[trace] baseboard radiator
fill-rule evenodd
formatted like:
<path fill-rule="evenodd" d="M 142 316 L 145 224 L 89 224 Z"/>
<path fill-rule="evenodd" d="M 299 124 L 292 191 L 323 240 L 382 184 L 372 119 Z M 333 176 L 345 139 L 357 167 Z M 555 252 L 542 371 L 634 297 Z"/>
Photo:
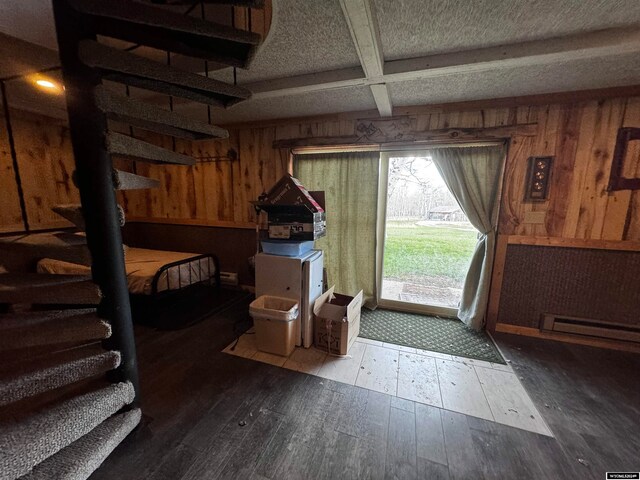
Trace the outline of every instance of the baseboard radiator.
<path fill-rule="evenodd" d="M 543 331 L 578 335 L 631 342 L 640 343 L 640 326 L 607 322 L 597 320 L 580 318 L 550 314 L 543 314 L 540 328 Z"/>
<path fill-rule="evenodd" d="M 238 274 L 234 272 L 226 272 L 222 271 L 220 272 L 220 276 L 221 284 L 223 285 L 234 286 L 238 286 L 239 284 Z"/>

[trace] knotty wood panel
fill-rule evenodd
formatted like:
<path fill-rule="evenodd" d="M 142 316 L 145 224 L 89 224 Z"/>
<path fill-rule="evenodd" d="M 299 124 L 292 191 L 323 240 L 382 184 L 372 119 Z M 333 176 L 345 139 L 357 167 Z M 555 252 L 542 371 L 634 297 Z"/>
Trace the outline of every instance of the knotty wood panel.
<path fill-rule="evenodd" d="M 7 134 L 6 125 L 4 117 L 0 116 L 0 217 L 0 232 L 5 231 L 17 231 L 22 230 L 23 226 L 15 175 L 10 151 L 9 140 Z"/>
<path fill-rule="evenodd" d="M 532 110 L 537 110 L 538 136 L 529 144 L 516 138 L 512 140 L 506 166 L 500 224 L 500 233 L 510 235 L 543 236 L 599 240 L 640 240 L 640 209 L 635 208 L 639 192 L 621 191 L 610 196 L 606 190 L 618 128 L 625 126 L 640 126 L 640 99 L 636 98 L 586 102 L 570 105 L 531 108 L 527 120 L 532 121 Z M 551 181 L 549 201 L 541 203 L 523 203 L 526 160 L 529 156 L 539 156 L 554 155 L 555 161 Z M 528 224 L 524 221 L 526 212 L 544 212 L 544 224 Z M 638 155 L 633 153 L 628 157 L 634 163 L 626 168 L 637 169 L 640 162 Z M 518 116 L 518 121 L 522 121 L 523 117 Z"/>
<path fill-rule="evenodd" d="M 72 147 L 68 129 L 59 122 L 49 118 L 23 112 L 12 112 L 11 121 L 13 130 L 18 164 L 20 170 L 25 202 L 30 229 L 38 229 L 68 227 L 70 223 L 51 211 L 51 207 L 56 204 L 79 203 L 79 192 L 73 184 L 71 176 L 75 166 L 72 151 Z"/>

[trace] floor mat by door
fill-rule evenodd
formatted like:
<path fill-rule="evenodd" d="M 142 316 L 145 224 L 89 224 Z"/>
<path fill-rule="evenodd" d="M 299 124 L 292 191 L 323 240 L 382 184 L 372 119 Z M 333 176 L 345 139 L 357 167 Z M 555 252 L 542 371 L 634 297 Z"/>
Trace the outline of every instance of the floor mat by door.
<path fill-rule="evenodd" d="M 374 340 L 464 357 L 498 363 L 505 363 L 497 349 L 487 334 L 483 332 L 475 332 L 469 329 L 460 320 L 445 319 L 436 317 L 377 309 L 374 312 L 363 308 L 359 336 Z"/>

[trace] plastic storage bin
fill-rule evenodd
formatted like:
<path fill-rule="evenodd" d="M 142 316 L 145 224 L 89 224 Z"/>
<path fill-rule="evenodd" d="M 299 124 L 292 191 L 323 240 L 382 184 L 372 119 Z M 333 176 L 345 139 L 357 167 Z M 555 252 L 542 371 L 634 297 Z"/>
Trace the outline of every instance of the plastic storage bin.
<path fill-rule="evenodd" d="M 294 321 L 298 316 L 298 303 L 289 299 L 264 295 L 259 297 L 251 303 L 249 308 L 250 314 L 254 321 L 257 348 L 261 351 L 278 355 L 289 356 L 295 348 L 295 328 Z"/>
<path fill-rule="evenodd" d="M 261 242 L 263 251 L 268 254 L 292 257 L 296 257 L 304 254 L 310 251 L 314 245 L 314 241 L 298 241 L 276 240 L 262 240 Z"/>

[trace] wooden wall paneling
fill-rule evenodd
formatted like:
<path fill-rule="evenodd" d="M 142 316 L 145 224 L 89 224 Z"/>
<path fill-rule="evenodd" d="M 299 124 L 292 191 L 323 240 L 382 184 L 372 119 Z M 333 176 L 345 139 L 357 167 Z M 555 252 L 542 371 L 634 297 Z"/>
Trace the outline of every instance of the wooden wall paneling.
<path fill-rule="evenodd" d="M 640 240 L 640 195 L 639 191 L 619 190 L 610 193 L 607 199 L 606 214 L 603 227 L 602 238 L 612 240 Z M 625 161 L 623 175 L 631 177 L 640 177 L 640 142 L 631 142 Z M 624 117 L 621 127 L 640 127 L 640 98 L 629 98 L 626 103 Z M 609 171 L 606 176 L 607 182 L 609 178 Z"/>
<path fill-rule="evenodd" d="M 272 146 L 275 139 L 276 131 L 275 127 L 262 129 L 258 139 L 257 161 L 258 167 L 258 171 L 260 175 L 260 185 L 259 192 L 255 191 L 256 197 L 250 200 L 255 200 L 260 194 L 265 193 L 281 178 L 284 173 L 280 167 L 280 160 L 279 149 L 274 149 Z"/>
<path fill-rule="evenodd" d="M 299 134 L 299 125 L 295 124 L 285 124 L 276 127 L 276 139 L 283 140 L 293 138 L 297 138 Z"/>
<path fill-rule="evenodd" d="M 516 107 L 516 123 L 520 124 L 527 123 L 537 123 L 537 117 L 536 113 L 539 107 L 523 106 Z"/>
<path fill-rule="evenodd" d="M 24 229 L 21 212 L 17 185 L 15 179 L 15 175 L 4 116 L 0 116 L 0 217 L 0 232 L 21 231 Z"/>
<path fill-rule="evenodd" d="M 122 199 L 127 205 L 126 210 L 129 215 L 134 216 L 146 216 L 151 217 L 154 212 L 154 205 L 157 205 L 159 200 L 159 193 L 154 190 L 136 190 L 121 192 Z M 160 169 L 144 162 L 136 162 L 135 170 L 137 174 L 151 178 L 161 180 L 161 175 Z M 127 171 L 133 172 L 133 162 L 128 162 Z M 161 182 L 158 189 L 163 188 Z"/>
<path fill-rule="evenodd" d="M 507 125 L 515 123 L 516 122 L 509 123 L 510 117 L 510 108 L 495 108 L 493 109 L 487 109 L 481 111 L 483 124 L 482 127 L 495 127 Z"/>
<path fill-rule="evenodd" d="M 217 161 L 209 162 L 204 159 L 194 167 L 194 175 L 196 179 L 196 197 L 198 208 L 198 218 L 203 218 L 213 220 L 233 221 L 234 217 L 232 170 L 232 161 Z M 192 153 L 194 157 L 221 156 L 226 156 L 228 151 L 232 147 L 229 139 L 209 140 L 193 142 L 192 147 Z"/>
<path fill-rule="evenodd" d="M 523 223 L 523 203 L 525 183 L 525 177 L 527 166 L 527 160 L 533 150 L 536 139 L 535 137 L 526 137 L 514 136 L 511 140 L 507 157 L 503 182 L 502 201 L 500 213 L 499 229 L 499 233 L 511 235 L 514 234 L 530 234 L 530 226 Z"/>
<path fill-rule="evenodd" d="M 151 207 L 153 200 L 157 195 L 149 193 L 149 190 L 130 190 L 126 191 L 119 191 L 117 194 L 118 203 L 123 206 L 127 217 L 145 217 L 153 215 Z M 134 173 L 151 178 L 158 178 L 150 172 L 149 164 L 142 162 L 135 162 L 135 167 L 133 162 L 129 160 L 118 158 L 112 158 L 114 168 L 124 171 Z M 113 130 L 128 135 L 133 131 L 133 136 L 137 138 L 136 130 L 126 127 L 126 132 L 121 126 Z M 112 129 L 112 123 L 108 128 Z"/>
<path fill-rule="evenodd" d="M 560 111 L 554 157 L 553 172 L 550 180 L 549 193 L 549 199 L 545 221 L 545 229 L 548 236 L 562 236 L 570 198 L 568 194 L 572 183 L 578 140 L 578 130 L 580 123 L 583 109 L 582 105 L 573 105 L 569 106 L 563 105 Z"/>
<path fill-rule="evenodd" d="M 169 216 L 176 218 L 197 218 L 197 207 L 195 193 L 194 166 L 171 165 L 169 166 L 162 166 L 167 176 L 171 174 L 171 187 L 166 190 L 166 203 L 171 208 Z M 191 156 L 192 154 L 191 142 L 176 139 L 175 150 L 180 153 Z M 172 149 L 172 139 L 164 136 L 164 147 L 168 149 Z"/>
<path fill-rule="evenodd" d="M 79 193 L 71 178 L 75 166 L 70 138 L 67 128 L 45 117 L 19 112 L 11 117 L 18 165 L 20 169 L 27 213 L 31 229 L 62 228 L 72 226 L 69 222 L 51 211 L 51 207 L 57 204 L 79 203 Z"/>
<path fill-rule="evenodd" d="M 431 114 L 419 114 L 416 118 L 416 131 L 427 131 L 429 128 L 430 123 L 431 119 Z"/>
<path fill-rule="evenodd" d="M 255 179 L 255 167 L 253 163 L 255 148 L 254 129 L 243 129 L 238 131 L 239 153 L 239 161 L 234 163 L 234 216 L 235 221 L 244 222 L 249 222 L 255 220 L 255 214 L 253 208 L 249 202 L 255 199 L 253 194 Z"/>
<path fill-rule="evenodd" d="M 133 191 L 125 194 L 129 203 L 133 199 L 137 199 L 138 208 L 143 209 L 143 199 L 151 198 L 145 210 L 151 217 L 160 218 L 195 218 L 197 208 L 195 193 L 195 182 L 193 167 L 178 165 L 156 165 L 137 162 L 137 173 L 160 180 L 160 188 L 144 191 Z M 140 140 L 172 150 L 174 145 L 172 138 L 154 133 L 136 130 L 135 134 Z M 179 139 L 175 140 L 175 151 L 187 155 L 191 155 L 191 142 Z M 143 216 L 136 210 L 132 216 Z"/>
<path fill-rule="evenodd" d="M 594 133 L 596 128 L 599 107 L 597 101 L 592 101 L 585 104 L 580 121 L 577 147 L 573 171 L 572 181 L 569 190 L 565 193 L 568 197 L 568 206 L 562 236 L 569 238 L 576 238 L 580 216 L 584 214 L 581 210 L 581 192 L 583 192 L 585 187 L 588 163 L 588 159 L 591 153 Z"/>
<path fill-rule="evenodd" d="M 585 187 L 582 193 L 580 210 L 582 214 L 579 219 L 577 234 L 577 238 L 601 239 L 605 215 L 607 210 L 608 194 L 606 190 L 616 141 L 617 132 L 623 122 L 625 103 L 625 99 L 610 99 L 599 104 L 598 112 L 591 151 L 588 160 L 589 161 L 585 178 Z"/>
<path fill-rule="evenodd" d="M 540 109 L 538 128 L 539 130 L 534 149 L 529 156 L 554 156 L 555 150 L 558 134 L 561 109 L 561 105 L 549 105 Z M 530 202 L 524 203 L 522 213 L 524 216 L 528 212 L 544 212 L 546 217 L 550 202 L 546 201 L 544 202 Z M 528 230 L 536 235 L 547 235 L 546 222 L 542 224 L 532 224 L 528 226 Z M 553 215 L 552 211 L 549 215 Z"/>
<path fill-rule="evenodd" d="M 628 190 L 631 197 L 629 204 L 629 208 L 625 222 L 624 231 L 622 235 L 622 240 L 640 240 L 640 190 Z M 631 168 L 635 163 L 635 171 L 634 178 L 640 178 L 640 142 L 631 142 L 627 150 L 626 161 L 630 164 Z"/>
<path fill-rule="evenodd" d="M 497 235 L 496 248 L 492 273 L 488 306 L 486 317 L 486 328 L 490 331 L 495 331 L 495 327 L 498 319 L 500 300 L 500 294 L 502 290 L 502 284 L 504 276 L 504 268 L 506 257 L 508 241 L 509 235 Z"/>
<path fill-rule="evenodd" d="M 264 7 L 260 9 L 252 9 L 245 7 L 233 7 L 234 24 L 236 28 L 247 30 L 260 34 L 264 38 L 267 36 L 270 29 L 272 17 L 272 4 L 271 0 L 266 0 L 264 3 Z"/>
<path fill-rule="evenodd" d="M 631 197 L 627 217 L 625 221 L 625 226 L 623 234 L 623 240 L 640 240 L 640 190 L 636 190 L 632 191 L 629 191 Z M 635 162 L 635 178 L 640 178 L 640 142 L 631 142 L 630 148 L 628 148 L 626 159 L 631 165 Z M 635 118 L 640 118 L 640 115 Z"/>

